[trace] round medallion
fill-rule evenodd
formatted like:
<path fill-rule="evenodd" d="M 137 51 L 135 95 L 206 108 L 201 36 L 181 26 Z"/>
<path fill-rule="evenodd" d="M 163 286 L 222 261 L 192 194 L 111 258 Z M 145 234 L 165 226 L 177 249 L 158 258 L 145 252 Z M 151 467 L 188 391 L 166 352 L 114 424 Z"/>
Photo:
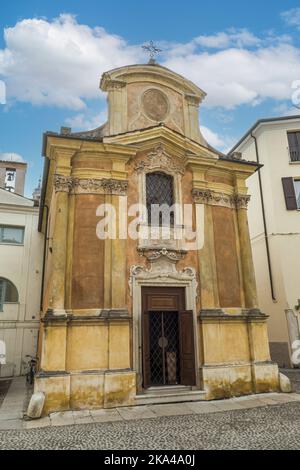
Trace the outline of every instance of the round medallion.
<path fill-rule="evenodd" d="M 158 344 L 160 348 L 166 348 L 168 344 L 168 339 L 165 337 L 160 337 L 158 341 Z"/>
<path fill-rule="evenodd" d="M 154 121 L 163 121 L 168 114 L 169 106 L 168 98 L 164 93 L 157 89 L 149 89 L 144 92 L 142 99 L 142 103 L 144 111 L 148 118 Z"/>

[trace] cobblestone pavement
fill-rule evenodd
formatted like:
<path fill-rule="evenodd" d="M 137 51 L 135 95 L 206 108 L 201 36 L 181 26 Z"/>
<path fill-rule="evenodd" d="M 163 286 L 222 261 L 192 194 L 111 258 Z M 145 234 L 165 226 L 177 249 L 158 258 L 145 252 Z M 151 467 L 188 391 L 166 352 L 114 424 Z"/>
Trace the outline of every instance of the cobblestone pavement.
<path fill-rule="evenodd" d="M 165 449 L 257 449 L 300 449 L 300 401 L 295 401 L 286 404 L 221 412 L 143 419 L 104 423 L 81 424 L 57 427 L 48 427 L 37 429 L 0 431 L 0 449 L 125 449 L 129 450 L 138 449 L 154 450 Z"/>

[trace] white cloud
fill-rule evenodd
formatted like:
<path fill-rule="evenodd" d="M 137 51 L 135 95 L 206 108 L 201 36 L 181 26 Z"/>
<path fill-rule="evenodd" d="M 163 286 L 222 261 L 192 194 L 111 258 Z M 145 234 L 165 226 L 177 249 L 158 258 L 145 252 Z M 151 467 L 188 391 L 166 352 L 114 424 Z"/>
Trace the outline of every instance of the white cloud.
<path fill-rule="evenodd" d="M 213 147 L 225 153 L 232 147 L 235 141 L 236 140 L 228 136 L 223 136 L 213 131 L 209 128 L 205 126 L 200 126 L 200 129 L 203 136 L 208 143 L 209 144 Z"/>
<path fill-rule="evenodd" d="M 104 110 L 92 116 L 90 116 L 84 113 L 79 113 L 73 116 L 66 119 L 66 124 L 72 128 L 76 130 L 91 130 L 96 128 L 104 124 L 107 119 L 107 114 L 106 110 Z"/>
<path fill-rule="evenodd" d="M 300 50 L 289 44 L 280 44 L 275 46 L 265 47 L 252 50 L 232 48 L 213 53 L 203 52 L 186 55 L 173 53 L 171 58 L 163 64 L 189 78 L 207 92 L 207 97 L 204 103 L 208 107 L 221 106 L 229 109 L 242 104 L 255 104 L 264 99 L 285 100 L 291 98 L 291 81 L 300 76 Z"/>
<path fill-rule="evenodd" d="M 287 103 L 283 103 L 279 105 L 274 107 L 273 111 L 276 115 L 281 116 L 287 116 L 300 115 L 300 107 L 298 108 L 295 106 L 288 105 Z"/>
<path fill-rule="evenodd" d="M 300 28 L 300 9 L 298 6 L 297 8 L 293 8 L 281 13 L 281 16 L 288 26 L 295 26 L 299 28 Z"/>
<path fill-rule="evenodd" d="M 225 32 L 220 32 L 214 35 L 203 35 L 198 37 L 194 39 L 195 44 L 209 48 L 224 49 L 222 48 L 234 47 L 257 46 L 261 44 L 261 40 L 246 29 L 239 29 L 241 30 L 234 29 L 230 29 Z"/>
<path fill-rule="evenodd" d="M 14 100 L 28 102 L 37 105 L 48 105 L 69 108 L 83 113 L 87 99 L 96 99 L 102 96 L 98 88 L 100 76 L 104 71 L 123 65 L 145 62 L 145 55 L 139 45 L 130 45 L 121 37 L 108 33 L 102 28 L 79 24 L 74 16 L 65 14 L 52 21 L 44 19 L 26 19 L 5 30 L 4 36 L 6 47 L 0 51 L 0 76 L 6 83 L 9 104 Z M 203 106 L 230 109 L 243 104 L 256 105 L 269 98 L 279 102 L 291 99 L 291 82 L 300 78 L 300 50 L 289 42 L 289 37 L 276 37 L 273 32 L 269 32 L 266 39 L 261 39 L 244 29 L 231 29 L 209 36 L 199 36 L 186 43 L 178 44 L 165 43 L 161 63 L 193 81 L 208 93 Z M 80 116 L 77 116 L 75 123 L 80 124 Z M 81 118 L 86 123 L 85 113 Z"/>
<path fill-rule="evenodd" d="M 99 97 L 99 81 L 101 73 L 112 68 L 136 62 L 140 53 L 139 48 L 127 44 L 125 40 L 115 35 L 109 34 L 102 28 L 98 27 L 94 28 L 84 25 L 78 24 L 74 16 L 70 15 L 62 15 L 51 22 L 44 19 L 27 19 L 19 22 L 13 27 L 5 29 L 4 36 L 6 48 L 0 51 L 0 73 L 6 83 L 8 97 L 21 101 L 29 102 L 36 105 L 53 105 L 75 109 L 85 108 L 85 99 Z"/>

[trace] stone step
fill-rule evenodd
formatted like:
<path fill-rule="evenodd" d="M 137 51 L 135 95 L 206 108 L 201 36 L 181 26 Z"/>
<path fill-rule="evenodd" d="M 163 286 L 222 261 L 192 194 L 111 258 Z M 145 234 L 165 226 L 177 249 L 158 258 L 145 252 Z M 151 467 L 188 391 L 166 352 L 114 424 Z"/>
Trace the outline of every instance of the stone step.
<path fill-rule="evenodd" d="M 157 393 L 151 393 L 149 392 L 140 394 L 135 396 L 135 404 L 138 405 L 159 404 L 168 403 L 176 403 L 194 401 L 205 401 L 206 392 L 199 390 L 188 390 L 186 391 L 178 391 L 163 393 L 165 392 Z"/>
<path fill-rule="evenodd" d="M 166 386 L 155 386 L 147 388 L 143 393 L 143 394 L 148 395 L 155 395 L 170 394 L 188 392 L 192 390 L 192 387 L 188 386 L 180 385 L 168 385 Z"/>

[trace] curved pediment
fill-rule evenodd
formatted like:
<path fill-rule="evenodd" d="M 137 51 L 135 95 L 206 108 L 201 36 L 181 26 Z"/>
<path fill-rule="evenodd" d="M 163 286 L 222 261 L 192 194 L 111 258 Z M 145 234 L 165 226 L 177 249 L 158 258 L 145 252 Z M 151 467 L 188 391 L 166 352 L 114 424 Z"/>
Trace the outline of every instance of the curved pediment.
<path fill-rule="evenodd" d="M 206 95 L 206 93 L 192 82 L 171 70 L 158 64 L 143 64 L 141 65 L 137 64 L 118 68 L 105 72 L 102 76 L 100 84 L 100 88 L 104 91 L 110 91 L 111 86 L 124 86 L 129 83 L 134 83 L 146 81 L 150 81 L 154 83 L 164 84 L 167 86 L 172 88 L 176 91 L 180 91 L 184 93 L 193 95 L 201 101 Z"/>
<path fill-rule="evenodd" d="M 148 128 L 162 123 L 171 129 L 203 145 L 208 146 L 199 129 L 199 119 L 198 110 L 200 104 L 206 93 L 190 81 L 170 70 L 157 64 L 145 64 L 121 67 L 104 73 L 99 87 L 108 94 L 108 114 L 109 118 L 103 134 L 109 136 Z"/>

